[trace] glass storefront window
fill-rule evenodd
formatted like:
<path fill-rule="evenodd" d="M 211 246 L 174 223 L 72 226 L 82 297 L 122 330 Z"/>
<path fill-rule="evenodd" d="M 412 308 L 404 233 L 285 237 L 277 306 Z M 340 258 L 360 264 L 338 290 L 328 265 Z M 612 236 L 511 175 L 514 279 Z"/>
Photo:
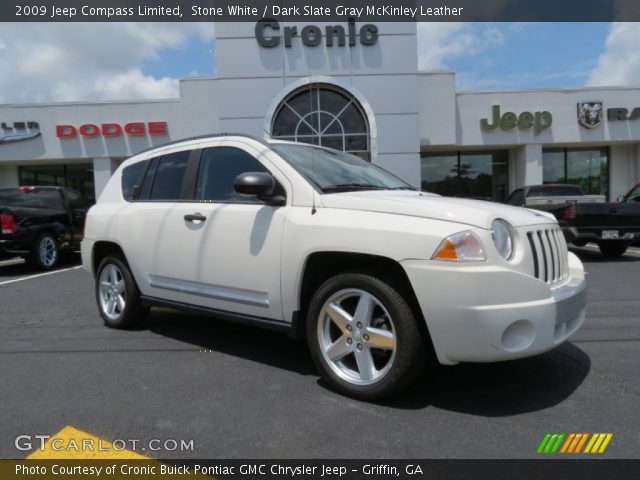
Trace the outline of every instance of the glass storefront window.
<path fill-rule="evenodd" d="M 484 152 L 433 153 L 422 155 L 421 162 L 422 190 L 449 196 L 471 198 L 487 200 L 504 201 L 508 195 L 508 151 L 488 151 Z"/>
<path fill-rule="evenodd" d="M 46 165 L 19 166 L 19 184 L 25 186 L 65 186 L 78 191 L 84 195 L 91 203 L 95 202 L 93 167 L 92 163 L 84 163 L 80 164 Z"/>
<path fill-rule="evenodd" d="M 605 195 L 608 199 L 609 169 L 608 148 L 598 148 L 592 149 L 580 148 L 568 149 L 555 149 L 543 150 L 543 183 L 547 184 L 552 183 L 571 184 L 580 186 L 585 194 Z"/>
<path fill-rule="evenodd" d="M 543 183 L 548 184 L 548 183 L 561 184 L 566 183 L 566 174 L 565 165 L 564 150 L 545 150 L 543 154 Z"/>

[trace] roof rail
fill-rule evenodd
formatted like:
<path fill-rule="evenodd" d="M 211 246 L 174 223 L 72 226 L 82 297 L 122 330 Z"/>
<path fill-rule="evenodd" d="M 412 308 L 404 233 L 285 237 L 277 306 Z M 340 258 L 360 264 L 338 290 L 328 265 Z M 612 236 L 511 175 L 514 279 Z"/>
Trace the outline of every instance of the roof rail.
<path fill-rule="evenodd" d="M 136 155 L 153 150 L 160 148 L 177 144 L 189 141 L 211 138 L 230 136 L 237 136 L 251 139 L 259 142 L 265 145 L 267 144 L 265 140 L 251 135 L 239 133 L 227 132 L 223 132 L 221 133 L 215 133 L 199 135 L 171 141 L 163 144 L 153 146 L 146 149 L 140 151 L 135 154 Z"/>

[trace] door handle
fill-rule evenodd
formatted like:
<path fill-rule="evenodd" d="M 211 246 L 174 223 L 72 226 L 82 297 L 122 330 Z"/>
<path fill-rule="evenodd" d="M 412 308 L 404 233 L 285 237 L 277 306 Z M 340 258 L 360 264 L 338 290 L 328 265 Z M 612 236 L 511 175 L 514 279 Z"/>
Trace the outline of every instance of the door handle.
<path fill-rule="evenodd" d="M 184 215 L 184 220 L 190 222 L 205 222 L 207 217 L 199 213 L 194 213 L 196 214 L 188 214 Z"/>

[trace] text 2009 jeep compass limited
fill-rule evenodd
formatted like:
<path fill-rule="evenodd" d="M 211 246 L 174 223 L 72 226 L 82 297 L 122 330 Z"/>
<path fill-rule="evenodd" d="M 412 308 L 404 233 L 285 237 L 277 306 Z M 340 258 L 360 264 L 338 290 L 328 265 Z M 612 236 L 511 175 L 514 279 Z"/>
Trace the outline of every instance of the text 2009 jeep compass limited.
<path fill-rule="evenodd" d="M 149 306 L 159 305 L 212 313 L 214 317 L 252 323 L 307 337 L 312 356 L 322 375 L 334 388 L 350 396 L 371 400 L 390 395 L 417 378 L 431 345 L 439 363 L 488 362 L 525 357 L 552 349 L 573 334 L 585 319 L 585 283 L 582 263 L 569 250 L 555 220 L 547 214 L 488 202 L 443 197 L 415 190 L 397 177 L 355 156 L 314 146 L 231 135 L 197 138 L 171 144 L 138 154 L 118 167 L 87 219 L 82 254 L 84 268 L 94 275 L 98 309 L 108 327 L 127 328 L 144 319 Z"/>

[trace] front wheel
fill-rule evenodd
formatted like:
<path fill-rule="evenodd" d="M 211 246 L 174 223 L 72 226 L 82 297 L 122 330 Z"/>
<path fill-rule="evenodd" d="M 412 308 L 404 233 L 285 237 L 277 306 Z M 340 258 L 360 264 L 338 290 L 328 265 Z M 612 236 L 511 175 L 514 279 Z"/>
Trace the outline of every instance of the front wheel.
<path fill-rule="evenodd" d="M 421 373 L 425 362 L 425 351 L 414 313 L 405 299 L 390 285 L 376 277 L 365 274 L 354 273 L 338 275 L 328 280 L 317 290 L 310 303 L 307 320 L 307 336 L 312 357 L 323 377 L 335 390 L 352 397 L 365 400 L 377 400 L 394 395 L 407 386 Z"/>
<path fill-rule="evenodd" d="M 149 310 L 142 305 L 138 288 L 126 262 L 119 255 L 111 255 L 103 259 L 98 268 L 96 277 L 95 290 L 96 298 L 99 311 L 106 325 L 112 328 L 124 329 L 133 327 L 144 321 Z"/>
<path fill-rule="evenodd" d="M 598 243 L 598 245 L 600 250 L 603 255 L 609 257 L 618 257 L 622 255 L 626 252 L 628 246 L 626 242 L 618 241 L 602 241 Z"/>

